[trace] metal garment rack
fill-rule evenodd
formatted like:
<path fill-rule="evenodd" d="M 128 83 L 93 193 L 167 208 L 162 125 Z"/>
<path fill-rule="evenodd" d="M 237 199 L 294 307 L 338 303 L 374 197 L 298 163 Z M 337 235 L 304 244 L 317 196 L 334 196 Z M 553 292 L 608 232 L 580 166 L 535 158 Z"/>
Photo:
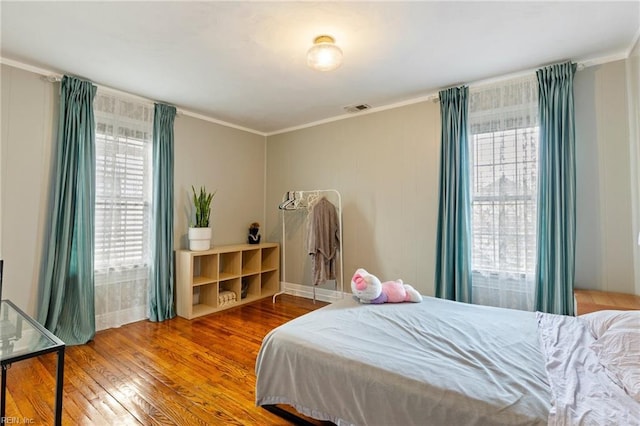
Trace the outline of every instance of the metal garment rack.
<path fill-rule="evenodd" d="M 285 215 L 286 211 L 305 209 L 315 201 L 328 194 L 334 194 L 337 198 L 339 242 L 340 242 L 338 249 L 339 254 L 340 282 L 340 294 L 344 295 L 344 270 L 343 251 L 342 204 L 340 192 L 334 189 L 315 189 L 317 190 L 289 191 L 283 195 L 283 202 L 278 206 L 281 211 L 282 229 L 282 243 L 281 260 L 282 282 L 286 284 L 286 238 Z M 283 287 L 273 297 L 274 304 L 277 296 L 286 293 Z M 315 304 L 315 292 L 316 286 L 313 284 L 313 299 Z M 336 281 L 336 290 L 339 287 Z"/>

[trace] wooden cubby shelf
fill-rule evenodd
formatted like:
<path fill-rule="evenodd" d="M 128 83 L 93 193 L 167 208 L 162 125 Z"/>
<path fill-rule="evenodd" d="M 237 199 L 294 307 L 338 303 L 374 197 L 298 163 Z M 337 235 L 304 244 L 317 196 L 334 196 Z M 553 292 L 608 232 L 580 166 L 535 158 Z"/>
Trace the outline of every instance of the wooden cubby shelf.
<path fill-rule="evenodd" d="M 191 319 L 272 296 L 279 290 L 279 247 L 277 243 L 263 243 L 254 245 L 247 244 L 220 246 L 204 251 L 177 250 L 176 255 L 176 314 L 187 319 Z M 235 301 L 221 300 L 231 292 L 235 294 Z M 246 286 L 246 296 L 242 297 L 243 282 Z"/>

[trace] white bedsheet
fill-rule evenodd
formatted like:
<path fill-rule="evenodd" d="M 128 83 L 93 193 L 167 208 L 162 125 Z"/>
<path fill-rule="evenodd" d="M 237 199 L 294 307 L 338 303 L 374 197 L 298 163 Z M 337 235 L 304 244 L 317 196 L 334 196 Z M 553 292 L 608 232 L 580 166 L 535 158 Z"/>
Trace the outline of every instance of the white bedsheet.
<path fill-rule="evenodd" d="M 546 358 L 546 368 L 552 392 L 552 407 L 549 414 L 549 425 L 554 426 L 593 425 L 598 426 L 612 425 L 629 426 L 640 425 L 640 404 L 609 378 L 604 368 L 599 362 L 596 353 L 589 347 L 595 340 L 583 322 L 577 318 L 537 312 L 537 317 L 542 348 Z"/>

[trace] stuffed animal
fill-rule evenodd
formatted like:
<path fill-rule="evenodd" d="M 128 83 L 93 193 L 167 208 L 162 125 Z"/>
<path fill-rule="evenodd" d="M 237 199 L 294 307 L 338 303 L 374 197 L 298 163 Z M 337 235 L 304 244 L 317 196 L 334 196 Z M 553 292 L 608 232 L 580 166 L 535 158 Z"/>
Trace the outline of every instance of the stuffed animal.
<path fill-rule="evenodd" d="M 359 268 L 355 273 L 351 282 L 352 293 L 358 299 L 360 303 L 374 304 L 408 302 L 422 302 L 422 295 L 410 285 L 403 283 L 401 279 L 393 281 L 382 282 L 375 276 L 367 272 L 365 269 Z"/>

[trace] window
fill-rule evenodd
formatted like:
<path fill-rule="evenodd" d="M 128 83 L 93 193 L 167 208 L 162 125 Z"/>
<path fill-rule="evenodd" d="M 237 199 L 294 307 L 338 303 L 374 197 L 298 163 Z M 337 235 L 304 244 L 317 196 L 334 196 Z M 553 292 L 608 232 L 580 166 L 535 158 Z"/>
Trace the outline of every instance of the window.
<path fill-rule="evenodd" d="M 470 136 L 472 147 L 472 249 L 473 275 L 473 303 L 529 310 L 533 309 L 533 298 L 536 255 L 536 229 L 538 133 L 537 114 L 537 83 L 534 77 L 503 82 L 471 90 L 469 110 Z"/>
<path fill-rule="evenodd" d="M 473 263 L 475 268 L 490 271 L 502 271 L 514 273 L 532 273 L 535 267 L 537 155 L 538 136 L 538 128 L 517 129 L 472 135 L 474 153 L 473 180 Z"/>
<path fill-rule="evenodd" d="M 98 330 L 116 326 L 146 318 L 149 252 L 149 232 L 151 200 L 151 149 L 153 125 L 153 104 L 123 98 L 99 91 L 94 100 L 94 112 L 96 124 L 95 262 L 96 300 L 96 326 Z"/>

